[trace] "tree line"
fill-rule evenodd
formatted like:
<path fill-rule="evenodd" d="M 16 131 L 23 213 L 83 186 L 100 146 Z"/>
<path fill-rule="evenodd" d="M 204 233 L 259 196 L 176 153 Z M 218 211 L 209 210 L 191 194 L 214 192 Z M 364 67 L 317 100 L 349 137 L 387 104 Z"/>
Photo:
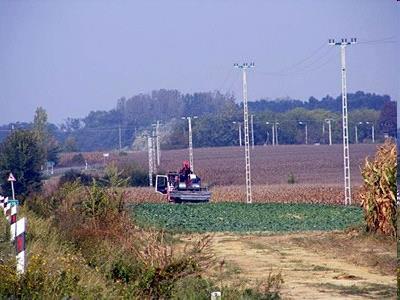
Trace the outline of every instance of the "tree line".
<path fill-rule="evenodd" d="M 159 120 L 161 124 L 160 130 L 161 146 L 166 149 L 187 147 L 187 122 L 180 118 L 187 116 L 198 116 L 193 122 L 193 143 L 197 147 L 238 145 L 239 141 L 238 130 L 238 123 L 243 121 L 243 113 L 242 104 L 237 102 L 232 94 L 223 94 L 218 91 L 184 94 L 176 90 L 160 89 L 147 94 L 139 94 L 127 99 L 123 98 L 118 99 L 115 108 L 108 111 L 91 111 L 84 119 L 68 118 L 60 125 L 46 123 L 46 130 L 51 141 L 62 151 L 89 151 L 118 149 L 120 145 L 125 149 L 145 147 L 145 136 L 153 133 L 152 124 Z M 328 95 L 320 99 L 311 96 L 306 102 L 296 99 L 263 99 L 249 102 L 250 114 L 254 114 L 254 142 L 258 145 L 272 143 L 272 123 L 276 123 L 279 144 L 299 144 L 305 142 L 305 122 L 307 126 L 309 143 L 328 143 L 328 123 L 324 120 L 331 119 L 333 143 L 341 143 L 341 95 L 335 98 Z M 396 103 L 387 95 L 380 95 L 359 91 L 348 95 L 350 142 L 355 142 L 355 129 L 357 125 L 358 142 L 366 142 L 372 139 L 372 123 L 374 126 L 376 141 L 382 140 L 385 135 L 396 136 Z M 34 123 L 14 123 L 0 127 L 0 140 L 8 135 L 11 127 L 31 129 Z"/>

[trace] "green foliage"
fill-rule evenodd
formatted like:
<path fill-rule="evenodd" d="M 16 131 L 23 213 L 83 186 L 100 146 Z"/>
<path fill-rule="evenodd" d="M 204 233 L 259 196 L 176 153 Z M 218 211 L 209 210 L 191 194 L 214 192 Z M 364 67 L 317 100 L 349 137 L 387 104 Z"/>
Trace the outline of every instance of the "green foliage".
<path fill-rule="evenodd" d="M 70 137 L 67 137 L 64 143 L 63 147 L 63 151 L 66 152 L 74 152 L 78 151 L 78 148 L 76 143 L 76 139 L 74 137 L 68 136 Z"/>
<path fill-rule="evenodd" d="M 63 185 L 66 183 L 72 183 L 76 181 L 80 182 L 83 185 L 88 186 L 92 185 L 94 179 L 98 180 L 98 177 L 88 174 L 71 169 L 66 172 L 61 176 L 59 181 L 59 185 Z"/>
<path fill-rule="evenodd" d="M 93 220 L 99 217 L 105 216 L 107 214 L 108 210 L 113 209 L 112 203 L 110 201 L 109 196 L 104 188 L 99 187 L 95 179 L 94 178 L 92 186 L 84 188 L 86 192 L 81 204 L 81 208 L 84 216 L 91 218 Z"/>
<path fill-rule="evenodd" d="M 134 215 L 138 223 L 144 226 L 154 226 L 174 231 L 193 232 L 214 232 L 227 231 L 240 232 L 263 231 L 294 231 L 317 230 L 339 230 L 362 222 L 362 212 L 360 208 L 356 207 L 349 207 L 311 204 L 283 204 L 277 203 L 257 204 L 229 203 L 210 203 L 193 205 L 187 204 L 176 205 L 166 204 L 142 204 L 132 207 Z"/>
<path fill-rule="evenodd" d="M 114 188 L 119 187 L 125 187 L 127 186 L 129 181 L 130 181 L 130 177 L 123 177 L 124 171 L 119 171 L 117 166 L 115 164 L 111 164 L 107 166 L 105 170 L 105 174 L 102 180 L 105 182 L 106 186 Z"/>
<path fill-rule="evenodd" d="M 48 118 L 47 113 L 45 109 L 41 107 L 38 107 L 35 112 L 33 124 L 33 131 L 35 136 L 40 144 L 43 145 L 46 143 L 48 136 L 47 124 Z"/>
<path fill-rule="evenodd" d="M 59 184 L 59 188 L 55 192 L 50 195 L 46 197 L 39 193 L 36 193 L 30 196 L 25 203 L 28 208 L 36 214 L 41 217 L 48 218 L 52 216 L 67 197 L 77 196 L 82 189 L 81 183 L 77 180 L 73 181 L 67 181 L 62 184 Z"/>
<path fill-rule="evenodd" d="M 198 300 L 202 300 L 202 299 L 206 300 L 210 299 L 210 293 L 216 290 L 216 289 L 211 282 L 203 278 L 199 277 L 187 277 L 180 280 L 175 284 L 171 292 L 171 299 L 179 299 Z"/>
<path fill-rule="evenodd" d="M 11 195 L 11 188 L 9 183 L 7 180 L 9 174 L 11 171 L 17 180 L 14 184 L 16 194 L 20 200 L 24 200 L 29 193 L 40 190 L 41 186 L 41 167 L 44 161 L 43 151 L 34 135 L 31 131 L 21 130 L 12 132 L 0 146 L 0 182 L 4 194 Z"/>
<path fill-rule="evenodd" d="M 57 164 L 59 160 L 58 155 L 60 151 L 59 143 L 49 132 L 48 127 L 48 118 L 46 110 L 42 107 L 38 107 L 35 112 L 33 124 L 33 133 L 38 142 L 39 146 L 42 148 L 46 161 L 51 161 Z"/>
<path fill-rule="evenodd" d="M 80 166 L 84 165 L 86 161 L 82 153 L 78 153 L 73 156 L 71 160 L 71 164 L 76 166 Z"/>
<path fill-rule="evenodd" d="M 144 187 L 148 186 L 148 171 L 145 170 L 136 164 L 134 163 L 130 163 L 122 166 L 120 168 L 122 171 L 121 176 L 125 178 L 128 178 L 128 185 L 133 187 L 144 186 Z"/>
<path fill-rule="evenodd" d="M 130 282 L 134 280 L 138 273 L 137 267 L 133 264 L 125 261 L 121 259 L 114 262 L 112 267 L 110 271 L 110 275 L 111 279 L 117 282 L 129 283 Z"/>

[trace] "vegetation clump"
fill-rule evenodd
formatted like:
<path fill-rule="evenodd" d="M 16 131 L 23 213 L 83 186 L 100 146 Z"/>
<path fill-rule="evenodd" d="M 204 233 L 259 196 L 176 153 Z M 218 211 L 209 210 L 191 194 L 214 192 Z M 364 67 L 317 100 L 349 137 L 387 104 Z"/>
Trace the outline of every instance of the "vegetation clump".
<path fill-rule="evenodd" d="M 366 159 L 364 167 L 362 171 L 363 181 L 363 188 L 360 194 L 362 201 L 362 205 L 367 228 L 367 231 L 378 232 L 391 236 L 395 236 L 397 231 L 396 228 L 396 203 L 397 187 L 396 183 L 397 173 L 397 155 L 396 145 L 392 140 L 388 140 L 381 146 L 379 146 L 378 150 L 373 160 Z"/>
<path fill-rule="evenodd" d="M 32 192 L 39 191 L 41 188 L 42 182 L 41 168 L 44 162 L 44 152 L 37 139 L 31 131 L 25 130 L 18 130 L 11 133 L 7 138 L 0 146 L 0 183 L 4 194 L 11 195 L 11 188 L 7 179 L 11 171 L 17 180 L 14 184 L 15 194 L 19 196 L 22 201 Z"/>
<path fill-rule="evenodd" d="M 6 251 L 0 251 L 0 293 L 2 297 L 16 299 L 70 298 L 79 299 L 141 298 L 146 299 L 209 299 L 210 291 L 220 290 L 234 299 L 259 299 L 259 290 L 239 289 L 232 287 L 216 287 L 213 281 L 204 277 L 205 272 L 216 262 L 210 249 L 211 236 L 205 235 L 186 243 L 183 249 L 175 243 L 170 234 L 158 229 L 144 228 L 137 226 L 130 213 L 126 209 L 124 193 L 120 188 L 129 182 L 115 166 L 108 166 L 102 183 L 94 178 L 91 185 L 85 186 L 78 180 L 61 183 L 56 189 L 29 197 L 20 210 L 20 214 L 29 217 L 29 225 L 27 235 L 27 256 L 28 266 L 24 275 L 17 275 L 15 268 L 15 259 Z M 11 248 L 8 237 L 2 235 L 7 231 L 0 227 L 0 249 Z M 186 284 L 190 285 L 190 289 L 186 289 Z"/>

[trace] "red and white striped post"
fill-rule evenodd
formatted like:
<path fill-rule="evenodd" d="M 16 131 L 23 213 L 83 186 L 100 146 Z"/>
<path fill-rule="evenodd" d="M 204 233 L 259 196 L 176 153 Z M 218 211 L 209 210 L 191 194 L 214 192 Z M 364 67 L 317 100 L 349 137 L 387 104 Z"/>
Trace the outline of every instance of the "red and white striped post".
<path fill-rule="evenodd" d="M 25 237 L 26 227 L 26 218 L 23 218 L 17 221 L 17 207 L 18 203 L 15 199 L 11 200 L 11 204 L 8 200 L 8 197 L 4 198 L 3 196 L 0 196 L 0 207 L 3 211 L 3 212 L 10 224 L 11 240 L 13 243 L 15 240 L 16 251 L 17 269 L 17 273 L 22 274 L 25 272 L 25 266 L 26 262 L 25 259 L 26 235 Z"/>
<path fill-rule="evenodd" d="M 10 225 L 10 239 L 12 243 L 14 241 L 16 236 L 17 220 L 17 206 L 15 205 L 11 207 Z"/>
<path fill-rule="evenodd" d="M 26 219 L 25 217 L 16 222 L 16 249 L 17 269 L 17 273 L 23 274 L 25 271 L 25 237 L 26 223 Z"/>

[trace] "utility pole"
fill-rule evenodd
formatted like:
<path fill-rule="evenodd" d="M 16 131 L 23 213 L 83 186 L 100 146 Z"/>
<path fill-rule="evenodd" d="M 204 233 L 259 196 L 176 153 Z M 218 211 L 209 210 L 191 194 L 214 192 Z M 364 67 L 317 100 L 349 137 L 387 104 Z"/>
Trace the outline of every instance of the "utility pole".
<path fill-rule="evenodd" d="M 238 124 L 238 128 L 239 140 L 239 145 L 241 148 L 242 144 L 242 138 L 241 127 L 241 123 L 239 122 L 234 121 L 231 123 L 236 124 Z"/>
<path fill-rule="evenodd" d="M 342 94 L 342 115 L 343 133 L 344 173 L 345 202 L 344 205 L 351 205 L 351 196 L 350 165 L 349 146 L 348 123 L 348 113 L 347 94 L 346 67 L 345 50 L 348 45 L 355 44 L 357 39 L 351 38 L 350 42 L 347 41 L 347 39 L 341 39 L 341 42 L 336 42 L 332 39 L 328 40 L 330 45 L 340 46 L 341 54 L 341 72 Z"/>
<path fill-rule="evenodd" d="M 254 116 L 255 115 L 251 114 L 251 127 L 252 143 L 252 149 L 254 149 Z"/>
<path fill-rule="evenodd" d="M 194 117 L 187 116 L 189 117 L 182 117 L 182 119 L 186 119 L 188 120 L 188 124 L 189 142 L 189 156 L 190 168 L 193 173 L 194 171 L 193 152 L 193 148 L 192 133 L 192 118 L 195 119 L 199 118 L 196 116 L 192 116 Z"/>
<path fill-rule="evenodd" d="M 272 127 L 272 143 L 274 147 L 275 145 L 275 125 L 273 122 Z"/>
<path fill-rule="evenodd" d="M 159 131 L 160 121 L 157 120 L 156 125 L 156 139 L 157 155 L 157 166 L 160 166 L 161 148 L 160 150 L 160 140 L 159 136 L 160 132 Z"/>
<path fill-rule="evenodd" d="M 156 153 L 157 155 L 156 146 L 156 141 L 155 128 L 153 128 L 152 133 L 152 154 L 153 170 L 153 174 L 156 173 L 157 173 L 157 162 Z"/>
<path fill-rule="evenodd" d="M 356 122 L 355 129 L 355 143 L 358 144 L 358 127 Z"/>
<path fill-rule="evenodd" d="M 244 119 L 244 126 L 245 148 L 245 157 L 246 179 L 246 200 L 248 204 L 252 203 L 251 177 L 250 151 L 249 144 L 249 133 L 248 114 L 248 110 L 247 87 L 247 72 L 246 74 L 247 69 L 254 67 L 254 63 L 244 63 L 240 65 L 235 63 L 234 66 L 242 70 L 243 84 L 243 97 Z"/>
<path fill-rule="evenodd" d="M 331 123 L 332 119 L 325 119 L 325 122 L 329 123 L 328 124 L 329 140 L 329 145 L 332 145 L 332 138 Z"/>
<path fill-rule="evenodd" d="M 155 149 L 154 154 L 156 158 L 155 157 L 155 162 L 156 166 L 160 166 L 160 153 L 161 155 L 160 146 L 159 133 L 159 129 L 160 121 L 156 120 L 158 121 L 154 124 L 152 124 L 154 130 L 155 127 L 155 133 L 153 132 L 153 136 L 155 139 L 154 147 Z"/>
<path fill-rule="evenodd" d="M 153 185 L 153 165 L 154 167 L 153 160 L 153 143 L 151 135 L 149 135 L 148 138 L 148 157 L 149 175 L 149 186 L 152 187 Z"/>
<path fill-rule="evenodd" d="M 372 128 L 371 126 L 371 131 L 372 143 L 375 143 L 375 133 L 374 126 L 373 122 L 364 122 L 367 124 L 371 124 Z"/>
<path fill-rule="evenodd" d="M 266 122 L 267 125 L 271 124 L 272 126 L 271 130 L 272 132 L 272 146 L 275 146 L 275 126 L 276 122 L 274 123 L 275 122 L 269 123 L 271 122 Z"/>
<path fill-rule="evenodd" d="M 272 135 L 272 140 L 271 145 L 274 146 L 275 144 L 274 128 L 274 124 L 272 123 L 272 129 L 271 127 Z M 268 129 L 267 127 L 267 129 L 267 141 L 269 136 Z M 270 122 L 266 122 L 266 126 L 267 125 L 271 124 Z"/>
<path fill-rule="evenodd" d="M 122 149 L 122 138 L 121 129 L 121 125 L 119 125 L 119 151 L 123 150 Z"/>
<path fill-rule="evenodd" d="M 305 122 L 299 121 L 298 123 L 301 125 L 305 125 L 305 144 L 308 144 L 308 130 L 307 123 Z"/>

